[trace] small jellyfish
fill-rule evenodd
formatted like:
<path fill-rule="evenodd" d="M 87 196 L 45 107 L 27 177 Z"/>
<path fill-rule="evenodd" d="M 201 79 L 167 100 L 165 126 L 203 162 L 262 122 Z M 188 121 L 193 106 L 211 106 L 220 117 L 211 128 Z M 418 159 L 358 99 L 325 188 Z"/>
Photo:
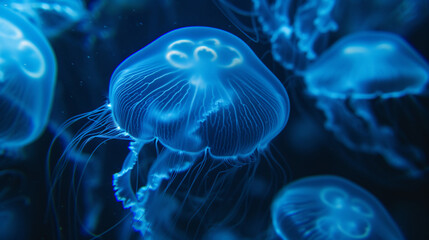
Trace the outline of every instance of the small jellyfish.
<path fill-rule="evenodd" d="M 407 171 L 412 175 L 420 173 L 417 166 L 424 162 L 424 157 L 422 153 L 417 147 L 402 140 L 398 136 L 398 130 L 388 124 L 381 121 L 374 110 L 374 101 L 385 102 L 390 99 L 399 99 L 404 96 L 415 95 L 426 95 L 427 91 L 429 72 L 429 66 L 425 61 L 410 45 L 397 35 L 383 32 L 360 32 L 343 38 L 337 42 L 315 62 L 309 66 L 304 75 L 308 94 L 315 97 L 317 101 L 317 107 L 323 111 L 326 117 L 325 127 L 329 130 L 350 149 L 373 154 L 379 154 L 384 157 L 391 166 Z M 388 119 L 393 123 L 396 119 Z"/>
<path fill-rule="evenodd" d="M 2 0 L 2 5 L 22 14 L 26 18 L 36 26 L 49 38 L 55 37 L 71 27 L 85 18 L 89 16 L 82 0 Z"/>
<path fill-rule="evenodd" d="M 309 239 L 336 239 L 340 240 L 367 239 L 385 239 L 393 240 L 404 239 L 400 230 L 383 206 L 373 195 L 354 183 L 340 177 L 327 175 L 319 176 L 309 177 L 293 182 L 288 185 L 278 194 L 273 203 L 271 209 L 273 225 L 278 236 L 285 240 L 288 239 L 300 240 Z"/>
<path fill-rule="evenodd" d="M 3 115 L 0 119 L 0 149 L 14 149 L 19 148 L 35 140 L 44 130 L 47 123 L 51 108 L 56 75 L 56 62 L 54 54 L 49 44 L 43 35 L 26 20 L 19 15 L 8 9 L 0 6 L 0 111 Z"/>
<path fill-rule="evenodd" d="M 247 16 L 252 18 L 256 18 L 261 26 L 263 33 L 270 39 L 274 59 L 287 69 L 300 72 L 304 69 L 307 63 L 317 57 L 317 53 L 324 49 L 326 44 L 325 40 L 328 33 L 337 31 L 338 26 L 333 16 L 333 11 L 336 4 L 336 0 L 310 0 L 297 3 L 290 0 L 285 1 L 281 0 L 272 1 L 262 0 L 252 0 L 253 4 L 253 9 L 251 12 L 238 8 L 227 0 L 218 0 L 220 8 L 223 9 L 225 14 L 244 32 L 254 31 L 256 36 L 256 41 L 258 38 L 257 27 L 253 23 L 253 27 L 246 27 L 245 24 L 240 23 L 235 15 Z"/>
<path fill-rule="evenodd" d="M 83 140 L 83 144 L 95 137 L 124 139 L 131 140 L 129 147 L 130 151 L 123 164 L 122 170 L 114 175 L 113 183 L 118 201 L 122 201 L 125 208 L 131 208 L 135 220 L 134 228 L 147 237 L 151 233 L 150 212 L 146 208 L 150 194 L 156 191 L 163 180 L 169 179 L 171 174 L 187 170 L 198 159 L 212 159 L 216 161 L 234 162 L 238 159 L 249 159 L 257 152 L 263 152 L 271 141 L 285 126 L 289 116 L 289 99 L 285 89 L 280 82 L 262 63 L 245 43 L 234 35 L 218 29 L 207 27 L 186 27 L 169 32 L 123 61 L 116 69 L 111 78 L 109 92 L 109 103 L 94 111 L 76 118 L 88 117 L 93 121 L 85 130 L 76 136 L 74 144 Z M 149 171 L 145 185 L 135 190 L 132 185 L 131 175 L 143 148 L 153 142 L 162 146 Z"/>
<path fill-rule="evenodd" d="M 332 11 L 334 8 L 337 0 L 310 0 L 312 1 L 307 1 L 303 4 L 299 6 L 294 17 L 294 26 L 293 24 L 294 33 L 298 40 L 298 49 L 306 54 L 306 58 L 311 60 L 316 58 L 316 52 L 314 48 L 316 48 L 316 41 L 323 37 L 324 34 L 338 30 L 338 24 L 333 20 Z"/>

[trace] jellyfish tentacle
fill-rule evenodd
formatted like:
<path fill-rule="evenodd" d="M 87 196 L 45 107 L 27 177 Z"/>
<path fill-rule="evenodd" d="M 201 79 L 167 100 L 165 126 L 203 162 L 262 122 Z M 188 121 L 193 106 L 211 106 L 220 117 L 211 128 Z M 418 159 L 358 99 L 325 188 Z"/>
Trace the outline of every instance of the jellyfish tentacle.
<path fill-rule="evenodd" d="M 146 219 L 146 205 L 151 191 L 157 190 L 162 181 L 169 178 L 171 173 L 184 171 L 192 165 L 196 158 L 197 157 L 187 153 L 179 152 L 165 148 L 158 157 L 151 168 L 148 177 L 147 185 L 143 186 L 136 193 L 132 188 L 130 179 L 132 170 L 138 160 L 138 155 L 144 145 L 144 142 L 131 142 L 129 147 L 130 151 L 125 160 L 121 171 L 115 174 L 113 178 L 113 184 L 117 200 L 123 202 L 124 208 L 131 208 L 134 215 L 134 219 L 135 221 L 133 227 L 141 232 L 143 235 L 151 232 L 149 223 Z"/>
<path fill-rule="evenodd" d="M 189 155 L 191 154 L 178 151 L 171 150 L 167 148 L 164 148 L 154 163 L 149 172 L 147 187 L 152 190 L 156 190 L 159 186 L 162 180 L 169 179 L 170 174 L 174 172 L 181 172 L 187 170 L 194 162 L 197 156 Z"/>
<path fill-rule="evenodd" d="M 141 201 L 136 195 L 131 185 L 131 171 L 134 167 L 138 160 L 138 155 L 144 145 L 144 142 L 131 142 L 129 147 L 130 151 L 125 160 L 122 168 L 120 172 L 114 174 L 113 179 L 113 183 L 115 194 L 117 200 L 123 202 L 124 208 L 131 208 L 131 212 L 133 213 L 133 217 L 135 221 L 133 225 L 135 229 L 140 231 L 142 235 L 144 235 L 150 232 L 149 224 L 145 217 L 145 201 Z"/>
<path fill-rule="evenodd" d="M 125 160 L 122 168 L 120 172 L 114 174 L 113 179 L 113 184 L 115 192 L 115 195 L 118 201 L 122 201 L 125 208 L 133 208 L 137 203 L 137 199 L 130 183 L 131 171 L 136 163 L 138 159 L 138 155 L 141 149 L 145 143 L 131 142 L 129 147 L 130 151 Z"/>
<path fill-rule="evenodd" d="M 368 152 L 377 152 L 383 156 L 391 166 L 406 170 L 412 175 L 418 175 L 419 171 L 417 167 L 411 162 L 418 162 L 423 159 L 423 155 L 419 149 L 409 144 L 402 144 L 397 137 L 394 131 L 391 127 L 384 125 L 380 125 L 375 118 L 369 102 L 364 100 L 354 100 L 350 102 L 355 114 L 365 121 L 372 139 L 376 139 L 377 144 L 373 144 L 366 146 L 371 149 L 367 149 Z"/>

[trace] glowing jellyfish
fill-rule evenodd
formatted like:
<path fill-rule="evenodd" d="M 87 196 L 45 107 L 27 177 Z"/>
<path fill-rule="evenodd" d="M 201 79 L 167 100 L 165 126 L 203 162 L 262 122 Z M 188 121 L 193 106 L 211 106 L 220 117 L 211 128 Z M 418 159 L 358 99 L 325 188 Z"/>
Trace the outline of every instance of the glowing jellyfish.
<path fill-rule="evenodd" d="M 380 123 L 373 109 L 373 100 L 385 101 L 389 99 L 396 99 L 408 95 L 417 95 L 427 93 L 429 70 L 428 65 L 422 57 L 400 37 L 394 34 L 379 32 L 361 32 L 346 37 L 337 42 L 328 50 L 313 64 L 309 67 L 305 74 L 305 79 L 308 89 L 308 93 L 317 99 L 317 106 L 325 113 L 326 119 L 325 127 L 330 130 L 348 147 L 354 150 L 381 155 L 394 167 L 415 173 L 419 173 L 413 163 L 421 162 L 424 158 L 417 148 L 400 140 L 392 127 Z"/>
<path fill-rule="evenodd" d="M 76 142 L 82 140 L 84 136 L 128 139 L 132 140 L 129 147 L 130 151 L 120 172 L 114 175 L 113 183 L 117 199 L 133 212 L 135 222 L 134 227 L 143 234 L 150 233 L 150 224 L 147 220 L 147 211 L 145 207 L 150 192 L 157 190 L 163 179 L 168 179 L 171 173 L 183 171 L 189 168 L 198 157 L 207 156 L 220 161 L 233 161 L 238 158 L 247 158 L 256 151 L 263 151 L 271 141 L 285 127 L 289 113 L 289 101 L 286 91 L 279 81 L 262 63 L 245 43 L 233 35 L 221 30 L 207 27 L 188 27 L 169 32 L 128 58 L 118 66 L 111 78 L 109 96 L 109 104 L 85 116 L 92 115 L 93 124 L 76 138 Z M 130 177 L 142 147 L 155 141 L 162 144 L 163 148 L 152 165 L 148 175 L 146 185 L 134 191 Z"/>
<path fill-rule="evenodd" d="M 368 239 L 387 239 L 391 240 L 404 239 L 399 229 L 383 206 L 373 195 L 357 185 L 345 179 L 339 177 L 326 175 L 322 176 L 308 177 L 294 182 L 288 185 L 278 194 L 271 207 L 273 225 L 276 232 L 282 239 L 294 239 L 298 240 L 311 239 L 332 239 L 345 240 Z"/>
<path fill-rule="evenodd" d="M 1 2 L 3 6 L 10 8 L 21 14 L 36 26 L 49 38 L 57 36 L 64 31 L 87 17 L 87 12 L 85 8 L 83 0 L 5 0 Z"/>
<path fill-rule="evenodd" d="M 51 108 L 56 74 L 56 61 L 52 50 L 49 44 L 43 35 L 28 22 L 20 16 L 8 9 L 0 7 L 0 111 L 3 115 L 0 119 L 0 148 L 5 149 L 19 148 L 33 141 L 43 132 L 47 122 Z"/>
<path fill-rule="evenodd" d="M 251 12 L 245 11 L 234 5 L 227 0 L 218 0 L 219 4 L 229 18 L 240 28 L 246 32 L 253 31 L 258 35 L 256 27 L 249 28 L 239 22 L 235 15 L 251 16 L 252 18 L 256 18 L 262 27 L 262 32 L 269 37 L 271 43 L 273 58 L 287 69 L 299 72 L 306 66 L 307 62 L 316 58 L 318 51 L 322 51 L 326 44 L 324 40 L 329 32 L 337 31 L 338 26 L 333 17 L 333 10 L 336 4 L 336 0 L 310 0 L 297 3 L 290 0 L 277 0 L 273 1 L 261 0 L 252 0 L 253 4 L 253 9 Z"/>
<path fill-rule="evenodd" d="M 149 223 L 145 222 L 145 213 L 144 204 L 149 190 L 155 190 L 163 179 L 169 178 L 169 173 L 186 170 L 200 155 L 208 154 L 212 157 L 224 160 L 230 160 L 251 155 L 256 149 L 263 150 L 267 145 L 285 126 L 289 112 L 289 103 L 287 94 L 280 82 L 260 61 L 246 44 L 234 36 L 221 30 L 205 27 L 189 27 L 173 31 L 161 37 L 124 61 L 115 71 L 111 79 L 109 97 L 112 114 L 116 125 L 134 140 L 130 146 L 131 152 L 127 158 L 121 171 L 114 176 L 114 183 L 118 200 L 123 201 L 125 207 L 132 209 L 137 223 L 134 227 L 143 232 L 149 230 Z M 138 158 L 138 154 L 143 145 L 156 139 L 165 147 L 150 170 L 146 186 L 140 188 L 136 194 L 132 191 L 129 181 L 130 172 Z"/>

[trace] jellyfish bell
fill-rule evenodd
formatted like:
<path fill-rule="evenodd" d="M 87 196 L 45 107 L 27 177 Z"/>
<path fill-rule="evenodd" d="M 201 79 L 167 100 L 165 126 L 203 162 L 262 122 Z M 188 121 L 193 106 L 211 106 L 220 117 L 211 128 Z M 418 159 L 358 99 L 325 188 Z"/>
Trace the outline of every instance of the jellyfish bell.
<path fill-rule="evenodd" d="M 58 36 L 63 32 L 87 17 L 87 13 L 82 0 L 46 0 L 42 1 L 38 0 L 2 0 L 2 5 L 11 9 L 19 13 L 31 22 L 42 31 L 44 35 L 49 38 L 53 38 Z"/>
<path fill-rule="evenodd" d="M 272 205 L 271 209 L 274 228 L 279 237 L 283 239 L 386 239 L 404 239 L 400 230 L 383 206 L 373 195 L 364 189 L 352 182 L 340 177 L 326 175 L 324 176 L 316 176 L 304 178 L 291 183 L 286 186 L 279 192 Z"/>
<path fill-rule="evenodd" d="M 305 79 L 309 92 L 314 95 L 321 95 L 333 98 L 340 98 L 344 99 L 351 96 L 356 99 L 370 99 L 378 97 L 385 98 L 395 98 L 411 94 L 417 95 L 427 92 L 429 76 L 429 66 L 425 60 L 403 39 L 399 36 L 395 34 L 384 32 L 361 32 L 346 36 L 337 42 L 318 59 L 314 64 L 310 65 L 305 74 Z"/>
<path fill-rule="evenodd" d="M 54 54 L 48 42 L 42 34 L 30 23 L 21 16 L 6 8 L 0 6 L 0 110 L 2 113 L 0 120 L 0 148 L 7 149 L 20 148 L 37 139 L 44 130 L 47 123 L 51 108 L 56 75 L 56 62 Z"/>
<path fill-rule="evenodd" d="M 429 68 L 426 62 L 407 42 L 397 35 L 383 32 L 360 32 L 345 37 L 336 43 L 307 68 L 304 74 L 308 94 L 316 99 L 316 105 L 326 115 L 325 128 L 333 132 L 338 139 L 351 150 L 372 154 L 379 154 L 395 169 L 403 170 L 410 176 L 420 176 L 426 166 L 424 154 L 421 149 L 402 136 L 404 131 L 398 124 L 398 116 L 394 117 L 389 116 L 389 121 L 381 120 L 383 116 L 378 115 L 377 102 L 383 103 L 384 111 L 389 115 L 388 107 L 392 104 L 388 100 L 395 100 L 400 101 L 405 96 L 427 96 Z"/>
<path fill-rule="evenodd" d="M 156 137 L 165 146 L 183 151 L 198 153 L 209 149 L 213 156 L 224 157 L 250 154 L 258 147 L 264 146 L 283 129 L 288 117 L 288 105 L 286 93 L 278 80 L 259 60 L 249 47 L 236 37 L 221 30 L 203 27 L 189 27 L 173 31 L 164 35 L 127 59 L 114 71 L 110 85 L 109 99 L 111 103 L 113 116 L 117 125 L 133 137 L 140 140 L 150 140 Z M 272 121 L 266 126 L 262 127 L 267 121 Z M 225 140 L 229 144 L 222 144 Z"/>

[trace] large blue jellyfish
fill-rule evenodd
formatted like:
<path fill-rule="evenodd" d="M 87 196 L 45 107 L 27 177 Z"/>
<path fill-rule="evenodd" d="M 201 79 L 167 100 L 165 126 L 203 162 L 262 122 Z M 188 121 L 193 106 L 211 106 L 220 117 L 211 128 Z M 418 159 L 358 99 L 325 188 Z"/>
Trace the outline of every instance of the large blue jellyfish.
<path fill-rule="evenodd" d="M 169 178 L 170 174 L 186 170 L 200 157 L 209 157 L 217 161 L 228 161 L 233 162 L 238 159 L 246 159 L 256 152 L 264 150 L 270 142 L 285 126 L 289 116 L 289 98 L 282 84 L 262 63 L 245 43 L 235 36 L 222 30 L 206 27 L 186 27 L 167 33 L 128 58 L 118 66 L 111 78 L 109 94 L 109 103 L 91 113 L 82 115 L 91 118 L 94 122 L 76 137 L 75 142 L 84 141 L 84 144 L 94 137 L 130 139 L 130 152 L 123 164 L 122 170 L 114 175 L 113 183 L 117 199 L 133 212 L 135 221 L 134 228 L 145 234 L 150 234 L 150 223 L 147 218 L 146 204 L 150 193 L 157 190 L 162 181 Z M 149 171 L 146 184 L 135 191 L 131 179 L 132 171 L 144 146 L 155 141 L 163 146 Z"/>
<path fill-rule="evenodd" d="M 328 33 L 337 30 L 338 26 L 332 15 L 337 0 L 312 0 L 302 1 L 279 0 L 272 1 L 262 0 L 252 0 L 253 4 L 253 11 L 247 12 L 234 5 L 227 0 L 218 0 L 219 4 L 226 14 L 233 21 L 244 31 L 255 31 L 258 35 L 255 25 L 252 30 L 240 23 L 234 15 L 239 15 L 250 16 L 257 19 L 262 27 L 262 31 L 270 40 L 274 59 L 287 69 L 299 72 L 306 66 L 307 62 L 316 58 L 318 51 L 322 50 L 326 44 L 325 40 Z"/>
<path fill-rule="evenodd" d="M 41 30 L 49 38 L 57 36 L 65 30 L 71 27 L 75 24 L 88 17 L 88 14 L 85 8 L 83 0 L 3 0 L 2 5 L 20 13 Z"/>
<path fill-rule="evenodd" d="M 0 111 L 2 115 L 0 119 L 0 149 L 12 149 L 21 147 L 33 141 L 43 132 L 47 122 L 51 108 L 56 75 L 56 61 L 52 50 L 49 44 L 43 35 L 26 20 L 19 15 L 6 8 L 0 6 Z"/>
<path fill-rule="evenodd" d="M 400 138 L 396 129 L 378 118 L 374 110 L 374 101 L 386 102 L 390 99 L 399 99 L 404 96 L 413 95 L 427 95 L 427 91 L 429 76 L 429 66 L 425 61 L 410 45 L 397 35 L 383 32 L 360 32 L 343 38 L 326 51 L 314 64 L 310 65 L 304 75 L 309 94 L 317 99 L 317 105 L 325 114 L 326 118 L 325 127 L 329 130 L 350 149 L 363 152 L 382 155 L 390 165 L 409 172 L 411 174 L 419 174 L 419 169 L 415 166 L 424 162 L 424 157 L 421 151 L 413 145 Z M 388 120 L 395 123 L 395 119 Z"/>
<path fill-rule="evenodd" d="M 339 177 L 326 175 L 320 176 L 308 177 L 294 182 L 288 185 L 278 194 L 271 207 L 272 219 L 275 231 L 283 240 L 292 239 L 297 240 L 314 239 L 318 239 L 322 240 L 327 239 L 350 240 L 363 239 L 384 239 L 395 240 L 404 239 L 399 229 L 383 206 L 373 195 L 354 183 Z"/>

